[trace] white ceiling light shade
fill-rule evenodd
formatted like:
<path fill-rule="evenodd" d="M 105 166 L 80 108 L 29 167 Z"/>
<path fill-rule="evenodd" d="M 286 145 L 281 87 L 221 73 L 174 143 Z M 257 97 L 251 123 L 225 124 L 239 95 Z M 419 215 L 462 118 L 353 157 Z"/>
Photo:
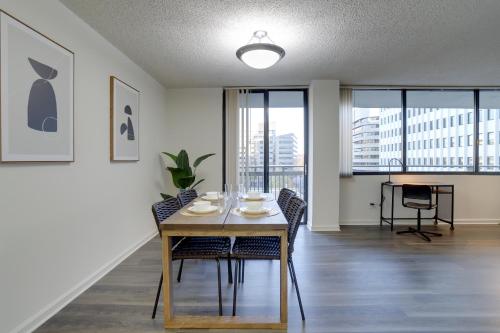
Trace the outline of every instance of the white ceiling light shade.
<path fill-rule="evenodd" d="M 236 56 L 244 63 L 249 66 L 256 69 L 263 69 L 271 67 L 285 56 L 285 50 L 279 46 L 273 43 L 271 39 L 267 35 L 267 31 L 255 31 L 248 44 L 239 48 L 236 52 Z M 267 38 L 270 42 L 262 42 L 263 38 Z M 251 43 L 254 38 L 258 40 L 257 42 Z"/>

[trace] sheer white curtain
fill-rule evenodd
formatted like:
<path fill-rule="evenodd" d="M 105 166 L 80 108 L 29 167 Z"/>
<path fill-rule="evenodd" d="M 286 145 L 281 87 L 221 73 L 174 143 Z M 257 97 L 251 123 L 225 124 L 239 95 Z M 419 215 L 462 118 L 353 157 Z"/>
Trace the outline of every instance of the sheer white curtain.
<path fill-rule="evenodd" d="M 238 167 L 239 145 L 239 103 L 239 89 L 225 89 L 225 121 L 226 125 L 225 132 L 225 138 L 226 154 L 225 161 L 226 173 L 225 178 L 227 184 L 237 184 L 238 178 Z"/>
<path fill-rule="evenodd" d="M 248 90 L 238 89 L 226 89 L 225 91 L 226 143 L 226 183 L 234 186 L 239 185 L 241 190 L 248 189 L 249 183 L 249 164 L 251 123 L 250 119 L 249 100 Z"/>
<path fill-rule="evenodd" d="M 342 88 L 340 91 L 340 103 L 339 107 L 340 113 L 340 117 L 339 121 L 340 127 L 340 176 L 344 177 L 348 177 L 352 176 L 352 134 L 353 104 L 352 89 L 346 88 Z"/>

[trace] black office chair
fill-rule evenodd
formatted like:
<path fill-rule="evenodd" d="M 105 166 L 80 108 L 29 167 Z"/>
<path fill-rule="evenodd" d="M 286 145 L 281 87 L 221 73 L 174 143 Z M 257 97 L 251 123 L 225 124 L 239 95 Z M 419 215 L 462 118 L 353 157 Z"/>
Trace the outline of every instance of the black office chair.
<path fill-rule="evenodd" d="M 431 240 L 427 235 L 436 236 L 442 236 L 442 234 L 434 232 L 426 231 L 421 230 L 421 210 L 433 210 L 436 206 L 432 201 L 432 187 L 425 185 L 417 185 L 403 184 L 402 189 L 402 205 L 407 208 L 417 209 L 417 228 L 409 227 L 409 230 L 399 231 L 398 230 L 397 234 L 405 234 L 409 233 L 416 234 L 422 237 L 426 241 L 430 242 Z M 419 200 L 417 201 L 407 201 L 409 200 Z"/>

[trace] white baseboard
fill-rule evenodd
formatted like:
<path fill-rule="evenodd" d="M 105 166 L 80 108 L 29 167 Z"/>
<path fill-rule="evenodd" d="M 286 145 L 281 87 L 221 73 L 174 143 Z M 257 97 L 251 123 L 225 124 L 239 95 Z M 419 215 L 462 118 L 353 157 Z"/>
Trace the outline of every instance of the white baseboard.
<path fill-rule="evenodd" d="M 129 256 L 157 235 L 157 230 L 155 232 L 145 237 L 137 243 L 123 252 L 119 255 L 101 267 L 95 272 L 86 278 L 73 288 L 58 298 L 53 302 L 49 304 L 37 313 L 26 320 L 11 331 L 11 333 L 17 333 L 32 332 L 44 323 L 68 304 L 90 287 L 114 268 Z"/>
<path fill-rule="evenodd" d="M 455 219 L 454 224 L 461 225 L 496 225 L 500 224 L 500 219 L 491 219 L 478 218 L 474 219 Z M 340 221 L 340 225 L 350 226 L 349 225 L 355 226 L 358 225 L 379 225 L 379 220 L 346 220 L 344 221 Z M 399 220 L 394 223 L 396 225 L 405 225 L 414 223 L 414 221 L 410 220 L 403 221 Z M 427 220 L 422 222 L 422 224 L 430 224 L 434 222 Z"/>
<path fill-rule="evenodd" d="M 307 227 L 310 231 L 317 232 L 336 232 L 340 231 L 340 226 L 336 225 L 337 226 L 315 226 L 308 223 L 307 226 Z"/>

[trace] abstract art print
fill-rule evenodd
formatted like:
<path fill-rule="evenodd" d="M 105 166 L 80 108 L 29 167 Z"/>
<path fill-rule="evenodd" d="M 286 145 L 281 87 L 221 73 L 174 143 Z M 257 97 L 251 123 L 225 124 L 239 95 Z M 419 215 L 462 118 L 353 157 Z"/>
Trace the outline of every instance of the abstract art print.
<path fill-rule="evenodd" d="M 111 75 L 110 80 L 110 109 L 111 157 L 111 161 L 139 161 L 139 145 L 138 141 L 139 135 L 139 91 L 115 77 Z"/>
<path fill-rule="evenodd" d="M 44 161 L 74 161 L 73 132 L 73 89 L 74 53 L 4 12 L 0 11 L 0 68 L 1 104 L 0 108 L 1 132 L 1 162 Z"/>

